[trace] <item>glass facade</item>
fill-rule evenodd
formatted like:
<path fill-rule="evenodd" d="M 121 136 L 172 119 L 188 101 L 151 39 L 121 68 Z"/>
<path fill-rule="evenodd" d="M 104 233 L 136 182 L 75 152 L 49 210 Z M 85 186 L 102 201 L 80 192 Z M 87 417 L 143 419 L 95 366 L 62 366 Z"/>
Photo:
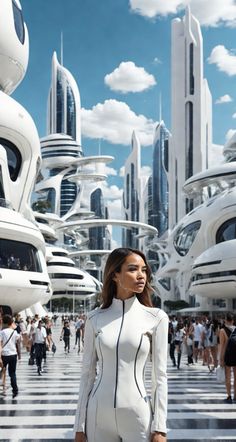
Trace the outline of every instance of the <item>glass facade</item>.
<path fill-rule="evenodd" d="M 2 169 L 0 165 L 0 199 L 3 200 L 1 199 L 5 200 L 4 183 L 3 185 Z"/>
<path fill-rule="evenodd" d="M 161 123 L 158 129 L 159 133 L 157 138 L 155 142 L 153 154 L 153 169 L 152 192 L 153 208 L 152 206 L 151 224 L 157 228 L 160 236 L 168 229 L 168 209 L 169 195 L 167 174 L 168 168 L 168 161 L 169 139 L 169 133 L 165 126 Z"/>
<path fill-rule="evenodd" d="M 64 120 L 64 96 L 63 83 L 63 79 L 60 71 L 57 71 L 57 75 L 56 94 L 56 132 L 59 133 L 65 133 Z"/>
<path fill-rule="evenodd" d="M 194 95 L 194 47 L 193 43 L 190 43 L 189 48 L 189 84 L 189 91 L 190 95 Z"/>
<path fill-rule="evenodd" d="M 61 188 L 60 209 L 60 216 L 62 216 L 66 214 L 70 209 L 74 202 L 77 196 L 77 185 L 74 183 L 67 180 L 65 175 L 65 179 L 62 180 L 61 184 Z"/>
<path fill-rule="evenodd" d="M 66 92 L 67 100 L 67 128 L 66 133 L 72 137 L 74 139 L 76 139 L 76 105 L 74 95 L 72 90 L 70 86 L 67 84 Z"/>
<path fill-rule="evenodd" d="M 201 226 L 201 222 L 200 220 L 192 223 L 184 227 L 180 227 L 177 232 L 174 238 L 174 245 L 176 250 L 179 255 L 184 256 L 187 254 L 193 244 L 197 234 Z"/>
<path fill-rule="evenodd" d="M 36 248 L 32 245 L 27 243 L 6 239 L 0 238 L 0 268 L 5 268 L 15 270 L 21 270 L 33 272 L 42 272 L 41 264 L 38 256 L 38 252 Z"/>
<path fill-rule="evenodd" d="M 18 38 L 21 43 L 24 44 L 25 39 L 25 35 L 24 22 L 22 12 L 14 0 L 12 0 L 13 15 L 14 21 L 15 30 Z"/>
<path fill-rule="evenodd" d="M 236 239 L 236 217 L 232 218 L 223 223 L 219 228 L 216 234 L 216 243 L 218 243 L 231 240 L 234 239 Z"/>
<path fill-rule="evenodd" d="M 92 212 L 94 212 L 95 218 L 104 219 L 105 219 L 105 211 L 104 200 L 102 192 L 103 191 L 99 188 L 98 188 L 92 192 L 90 198 L 90 207 Z M 89 228 L 89 249 L 94 249 L 103 250 L 104 246 L 104 242 L 106 234 L 105 226 L 101 226 L 99 227 L 95 227 Z"/>
<path fill-rule="evenodd" d="M 22 163 L 22 159 L 21 154 L 19 150 L 14 144 L 7 140 L 3 138 L 0 138 L 0 145 L 1 145 L 5 148 L 7 156 L 8 166 L 10 177 L 12 181 L 16 181 L 18 177 Z"/>

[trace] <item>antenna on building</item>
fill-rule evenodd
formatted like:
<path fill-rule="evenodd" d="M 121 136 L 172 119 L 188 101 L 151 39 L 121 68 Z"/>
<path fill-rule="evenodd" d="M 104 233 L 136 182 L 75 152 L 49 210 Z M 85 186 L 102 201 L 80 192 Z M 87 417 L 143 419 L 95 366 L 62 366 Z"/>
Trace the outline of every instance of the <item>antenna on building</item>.
<path fill-rule="evenodd" d="M 162 96 L 160 92 L 159 99 L 159 123 L 161 123 L 162 119 Z"/>
<path fill-rule="evenodd" d="M 60 56 L 60 60 L 62 67 L 63 65 L 63 33 L 61 30 L 61 49 L 60 53 L 61 51 Z"/>

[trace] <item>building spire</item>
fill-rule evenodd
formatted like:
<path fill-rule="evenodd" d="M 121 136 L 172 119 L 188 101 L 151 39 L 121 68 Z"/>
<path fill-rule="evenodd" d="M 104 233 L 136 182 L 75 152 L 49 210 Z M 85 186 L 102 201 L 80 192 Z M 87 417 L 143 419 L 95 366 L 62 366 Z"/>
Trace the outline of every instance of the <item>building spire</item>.
<path fill-rule="evenodd" d="M 162 119 L 162 96 L 160 91 L 159 100 L 159 123 L 161 123 Z"/>
<path fill-rule="evenodd" d="M 61 51 L 60 56 L 60 62 L 63 67 L 63 33 L 61 30 L 61 48 L 60 53 Z"/>

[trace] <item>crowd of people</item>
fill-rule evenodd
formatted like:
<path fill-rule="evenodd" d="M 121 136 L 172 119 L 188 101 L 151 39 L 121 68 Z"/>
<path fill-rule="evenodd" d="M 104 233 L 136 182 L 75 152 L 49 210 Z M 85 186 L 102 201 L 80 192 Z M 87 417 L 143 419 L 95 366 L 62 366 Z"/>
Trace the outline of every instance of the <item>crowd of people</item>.
<path fill-rule="evenodd" d="M 169 356 L 174 367 L 180 369 L 182 364 L 189 366 L 197 363 L 208 367 L 210 373 L 214 372 L 219 365 L 224 366 L 224 353 L 227 340 L 230 334 L 235 329 L 235 324 L 233 315 L 229 314 L 220 319 L 211 319 L 205 315 L 193 318 L 189 316 L 185 317 L 170 315 L 169 320 L 168 342 L 169 346 Z M 0 339 L 6 340 L 11 330 L 15 330 L 14 338 L 18 338 L 13 340 L 2 348 L 2 356 L 14 356 L 13 360 L 20 357 L 22 346 L 29 354 L 29 365 L 36 365 L 38 373 L 41 377 L 43 370 L 42 363 L 46 361 L 48 351 L 55 351 L 55 345 L 52 335 L 52 329 L 56 325 L 59 316 L 55 315 L 51 318 L 46 317 L 41 319 L 36 315 L 33 317 L 27 317 L 25 321 L 18 315 L 13 318 L 6 314 L 4 318 L 4 324 L 0 324 Z M 73 350 L 75 349 L 79 353 L 83 347 L 86 315 L 82 314 L 74 316 L 62 315 L 61 320 L 62 326 L 60 335 L 60 339 L 63 343 L 65 353 L 69 353 L 71 346 L 71 339 L 74 339 Z M 230 370 L 226 368 L 226 381 L 227 401 L 231 401 L 232 397 L 230 389 Z M 2 373 L 2 378 L 3 390 L 5 393 L 6 373 Z M 11 363 L 9 366 L 10 371 L 9 376 L 13 370 L 13 379 L 15 370 Z M 235 385 L 236 387 L 236 368 L 234 370 Z M 13 388 L 14 394 L 19 391 L 15 388 Z M 236 398 L 236 389 L 233 396 Z M 220 339 L 222 344 L 220 347 Z M 14 344 L 18 341 L 18 345 Z"/>
<path fill-rule="evenodd" d="M 42 376 L 47 359 L 48 352 L 56 353 L 56 345 L 53 339 L 53 328 L 56 326 L 59 315 L 54 314 L 51 318 L 48 316 L 41 318 L 36 314 L 32 317 L 29 316 L 24 320 L 19 313 L 13 317 L 8 314 L 0 314 L 0 373 L 3 395 L 6 395 L 6 385 L 7 367 L 12 389 L 12 395 L 14 399 L 18 394 L 18 388 L 16 374 L 17 361 L 21 359 L 21 353 L 23 349 L 28 355 L 28 365 L 36 366 L 38 376 Z M 61 339 L 64 344 L 64 349 L 65 353 L 69 353 L 70 349 L 70 341 L 74 336 L 74 344 L 73 348 L 80 352 L 83 346 L 85 315 L 62 315 L 61 320 Z"/>
<path fill-rule="evenodd" d="M 215 372 L 218 366 L 225 367 L 225 381 L 227 396 L 225 400 L 226 403 L 233 403 L 231 392 L 231 372 L 233 369 L 234 384 L 233 388 L 234 394 L 234 399 L 236 402 L 236 366 L 227 366 L 224 359 L 228 340 L 230 336 L 235 329 L 235 319 L 233 314 L 228 313 L 223 317 L 218 319 L 209 317 L 205 315 L 195 318 L 170 316 L 168 337 L 169 347 L 169 355 L 173 365 L 179 370 L 181 366 L 181 358 L 184 353 L 187 357 L 187 362 L 185 362 L 187 366 L 199 363 L 204 366 L 208 367 L 210 373 Z"/>

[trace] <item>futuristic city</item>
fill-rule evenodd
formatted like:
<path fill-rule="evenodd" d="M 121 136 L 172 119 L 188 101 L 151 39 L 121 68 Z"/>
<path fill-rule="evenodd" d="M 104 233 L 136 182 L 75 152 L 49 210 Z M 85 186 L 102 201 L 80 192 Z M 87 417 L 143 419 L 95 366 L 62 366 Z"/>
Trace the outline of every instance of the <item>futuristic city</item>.
<path fill-rule="evenodd" d="M 141 0 L 103 1 L 89 0 L 82 5 L 80 0 L 59 1 L 27 0 L 1 0 L 0 11 L 0 309 L 1 317 L 8 315 L 20 318 L 18 323 L 46 317 L 52 328 L 54 340 L 49 343 L 49 353 L 56 340 L 57 353 L 46 356 L 52 371 L 48 379 L 37 362 L 38 374 L 45 378 L 41 398 L 46 410 L 58 388 L 49 382 L 60 372 L 61 391 L 51 428 L 49 419 L 40 425 L 41 412 L 36 399 L 40 391 L 32 385 L 32 404 L 23 392 L 21 411 L 25 404 L 35 412 L 31 427 L 20 422 L 16 400 L 12 415 L 7 412 L 12 402 L 0 397 L 0 416 L 4 423 L 0 430 L 0 440 L 73 440 L 72 431 L 78 393 L 70 382 L 79 384 L 82 367 L 82 333 L 78 353 L 76 340 L 73 355 L 63 354 L 62 330 L 69 320 L 73 342 L 78 321 L 82 321 L 100 306 L 105 264 L 110 253 L 118 246 L 143 251 L 151 270 L 152 304 L 167 315 L 174 331 L 178 321 L 184 321 L 186 342 L 190 334 L 188 321 L 201 319 L 205 326 L 213 320 L 222 321 L 227 313 L 236 314 L 236 132 L 226 112 L 235 120 L 236 114 L 224 108 L 235 100 L 226 88 L 207 78 L 207 72 L 215 66 L 231 78 L 236 75 L 235 49 L 227 50 L 223 44 L 212 47 L 217 27 L 233 29 L 236 25 L 236 6 L 234 0 L 227 0 L 224 9 L 217 5 L 214 16 L 206 5 L 205 15 L 201 10 L 202 0 L 181 2 Z M 168 440 L 235 440 L 236 408 L 229 407 L 226 425 L 224 413 L 210 417 L 207 412 L 223 412 L 224 384 L 217 383 L 215 375 L 218 363 L 212 352 L 194 352 L 190 359 L 187 343 L 185 352 L 175 348 L 177 360 L 170 355 L 168 364 L 171 398 L 170 414 L 167 422 Z M 110 21 L 105 17 L 107 8 L 114 19 L 114 30 L 125 8 L 127 16 L 123 24 L 125 44 L 129 48 L 128 18 L 137 24 L 137 39 L 142 39 L 140 22 L 144 27 L 143 41 L 147 39 L 149 25 L 157 40 L 148 42 L 152 48 L 152 64 L 141 67 L 141 55 L 132 61 L 133 34 L 128 53 L 110 70 L 110 63 L 100 60 L 106 73 L 102 86 L 111 92 L 104 101 L 94 93 L 94 102 L 91 98 L 96 80 L 89 59 L 87 71 L 83 69 L 80 89 L 80 52 L 84 42 L 76 40 L 68 25 L 63 26 L 74 13 L 80 33 L 85 32 L 82 22 L 88 14 L 94 14 L 90 24 L 102 27 L 94 18 L 104 16 L 104 37 L 109 45 Z M 155 47 L 169 44 L 167 68 Z M 32 367 L 27 367 L 27 375 L 21 362 L 19 369 L 22 386 L 32 374 Z M 102 50 L 96 28 L 90 57 Z M 132 110 L 132 99 L 145 90 L 148 95 L 139 99 L 136 110 Z M 56 418 L 56 410 L 62 411 L 63 405 L 69 412 L 69 422 L 63 414 L 60 430 L 60 416 Z M 76 65 L 67 62 L 67 48 L 71 43 Z M 90 34 L 82 64 L 89 58 Z M 190 422 L 199 419 L 199 412 L 204 422 L 198 428 Z M 199 395 L 191 401 L 188 393 L 195 394 L 196 382 L 199 387 Z M 116 53 L 114 32 L 111 37 L 111 52 Z M 180 369 L 181 353 L 184 370 L 177 378 L 176 367 Z M 22 358 L 27 362 L 29 349 L 26 344 Z M 186 416 L 179 395 L 180 391 L 187 409 Z M 32 430 L 41 428 L 43 433 L 32 436 Z M 104 46 L 104 57 L 109 59 L 108 46 Z M 47 52 L 47 62 L 41 59 L 41 52 Z M 210 411 L 207 400 L 215 402 Z M 176 423 L 182 414 L 184 424 Z M 196 417 L 190 405 L 196 405 Z M 122 95 L 122 102 L 116 99 L 118 93 Z M 14 415 L 13 425 L 7 418 Z M 153 442 L 167 440 L 152 438 Z M 40 26 L 42 35 L 36 36 Z M 160 35 L 165 26 L 169 30 Z M 161 77 L 159 84 L 155 72 Z M 152 375 L 149 369 L 147 379 Z"/>

